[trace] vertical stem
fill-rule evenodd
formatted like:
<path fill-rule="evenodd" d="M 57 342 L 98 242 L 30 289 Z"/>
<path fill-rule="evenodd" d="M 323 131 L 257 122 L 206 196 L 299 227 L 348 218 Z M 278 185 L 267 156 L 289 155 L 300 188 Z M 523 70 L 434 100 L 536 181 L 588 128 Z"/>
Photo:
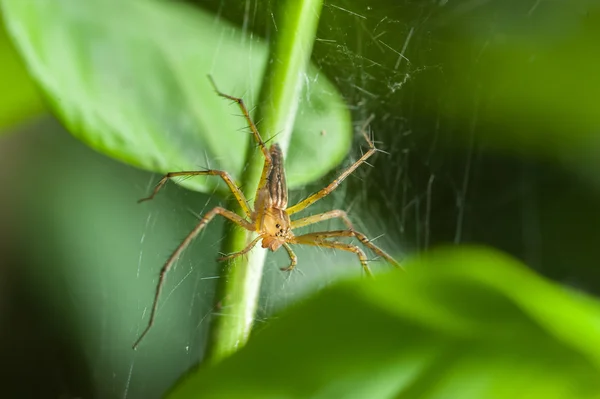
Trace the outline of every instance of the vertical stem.
<path fill-rule="evenodd" d="M 277 134 L 276 139 L 286 154 L 299 102 L 304 77 L 308 66 L 322 6 L 322 0 L 284 0 L 276 11 L 273 40 L 270 45 L 269 59 L 262 83 L 257 111 L 254 119 L 261 121 L 260 128 L 263 139 L 267 141 Z M 247 257 L 239 257 L 224 265 L 221 271 L 215 299 L 217 315 L 213 317 L 210 327 L 206 361 L 211 362 L 219 361 L 244 346 L 250 334 L 257 306 L 266 250 L 256 247 Z M 260 177 L 264 159 L 253 142 L 248 148 L 247 158 L 247 166 L 242 177 L 242 188 L 252 198 Z M 245 230 L 235 227 L 226 234 L 222 249 L 224 253 L 237 252 L 244 248 L 249 238 Z M 240 208 L 232 201 L 229 205 L 240 214 Z"/>

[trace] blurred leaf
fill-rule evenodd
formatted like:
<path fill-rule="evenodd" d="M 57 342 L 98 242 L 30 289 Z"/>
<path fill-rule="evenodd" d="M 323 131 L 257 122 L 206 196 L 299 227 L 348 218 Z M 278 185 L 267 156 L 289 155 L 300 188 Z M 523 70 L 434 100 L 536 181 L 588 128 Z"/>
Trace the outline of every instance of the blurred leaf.
<path fill-rule="evenodd" d="M 533 152 L 560 159 L 580 162 L 582 157 L 590 157 L 597 168 L 597 153 L 600 146 L 598 102 L 600 98 L 600 54 L 597 50 L 597 39 L 600 34 L 600 8 L 597 3 L 579 0 L 572 2 L 547 2 L 537 9 L 529 4 L 495 2 L 490 8 L 481 7 L 463 15 L 442 15 L 436 24 L 448 42 L 439 47 L 444 80 L 454 82 L 444 90 L 445 112 L 452 113 L 469 125 L 478 124 L 477 134 L 484 135 L 491 144 L 518 152 Z M 430 85 L 429 96 L 438 99 L 441 95 L 438 86 Z M 464 129 L 468 141 L 473 130 Z"/>
<path fill-rule="evenodd" d="M 42 111 L 43 107 L 40 97 L 32 81 L 18 56 L 5 32 L 4 25 L 0 22 L 0 76 L 2 76 L 2 91 L 0 97 L 0 133 L 7 131 L 6 128 Z"/>
<path fill-rule="evenodd" d="M 223 169 L 239 178 L 249 137 L 239 129 L 247 126 L 237 108 L 215 94 L 206 76 L 210 72 L 222 91 L 235 96 L 244 96 L 250 105 L 257 92 L 267 56 L 267 46 L 263 41 L 245 36 L 241 31 L 218 17 L 204 13 L 180 3 L 149 0 L 133 0 L 125 2 L 114 0 L 91 1 L 69 0 L 24 0 L 19 2 L 4 0 L 2 3 L 8 28 L 27 63 L 32 74 L 48 97 L 56 113 L 73 134 L 97 150 L 138 167 L 162 173 L 204 167 Z M 316 179 L 338 164 L 348 151 L 350 140 L 349 114 L 335 88 L 313 68 L 306 78 L 309 83 L 304 91 L 287 162 L 289 186 L 296 187 Z M 210 191 L 221 186 L 218 179 L 187 179 L 181 183 L 199 191 Z M 310 154 L 310 162 L 306 162 L 306 154 Z"/>
<path fill-rule="evenodd" d="M 337 286 L 290 310 L 254 336 L 246 347 L 236 354 L 211 368 L 202 368 L 184 380 L 171 394 L 170 398 L 392 398 L 579 398 L 600 398 L 600 306 L 590 299 L 564 290 L 539 278 L 514 261 L 498 253 L 481 249 L 452 249 L 439 251 L 409 264 L 407 273 L 380 274 L 376 281 L 364 281 Z"/>

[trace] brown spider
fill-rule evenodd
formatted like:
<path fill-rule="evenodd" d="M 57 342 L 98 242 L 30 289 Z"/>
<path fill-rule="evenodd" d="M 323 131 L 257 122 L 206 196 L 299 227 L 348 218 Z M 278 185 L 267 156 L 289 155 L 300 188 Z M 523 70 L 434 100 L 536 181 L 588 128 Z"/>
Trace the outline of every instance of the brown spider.
<path fill-rule="evenodd" d="M 288 193 L 286 184 L 283 154 L 278 144 L 274 143 L 268 150 L 249 114 L 243 100 L 220 92 L 212 78 L 208 76 L 217 94 L 238 104 L 265 159 L 261 177 L 255 198 L 253 211 L 244 195 L 227 172 L 216 170 L 171 172 L 162 177 L 150 196 L 139 200 L 141 202 L 152 199 L 170 178 L 181 176 L 192 176 L 213 175 L 220 176 L 227 185 L 243 210 L 246 218 L 222 207 L 216 207 L 204 215 L 197 225 L 174 251 L 161 269 L 148 325 L 133 345 L 134 350 L 153 325 L 159 298 L 167 273 L 183 251 L 207 224 L 217 215 L 221 215 L 247 230 L 259 234 L 242 250 L 218 259 L 223 260 L 234 258 L 247 253 L 262 239 L 262 247 L 274 251 L 282 247 L 287 251 L 291 262 L 289 266 L 280 269 L 284 271 L 292 271 L 297 263 L 297 257 L 289 244 L 302 244 L 342 250 L 355 253 L 358 257 L 366 274 L 372 277 L 365 254 L 358 246 L 327 239 L 342 237 L 355 237 L 364 245 L 396 267 L 401 268 L 400 264 L 389 255 L 375 245 L 363 234 L 355 230 L 345 211 L 341 210 L 333 210 L 291 221 L 289 216 L 303 210 L 330 193 L 360 165 L 377 151 L 363 128 L 362 133 L 369 146 L 369 150 L 329 185 L 296 204 L 288 208 Z M 292 230 L 334 218 L 340 218 L 348 229 L 342 230 L 316 232 L 296 236 Z"/>

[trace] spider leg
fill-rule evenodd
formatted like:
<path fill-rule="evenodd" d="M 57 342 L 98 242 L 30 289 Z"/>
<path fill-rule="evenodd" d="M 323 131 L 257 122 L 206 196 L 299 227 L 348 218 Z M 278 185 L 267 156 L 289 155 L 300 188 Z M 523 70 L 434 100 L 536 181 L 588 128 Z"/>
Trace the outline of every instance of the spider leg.
<path fill-rule="evenodd" d="M 290 265 L 287 267 L 281 268 L 282 271 L 292 271 L 295 267 L 297 264 L 297 257 L 293 250 L 292 249 L 287 243 L 283 243 L 284 248 L 287 252 L 290 258 Z"/>
<path fill-rule="evenodd" d="M 156 289 L 154 300 L 148 324 L 147 326 L 133 345 L 133 350 L 137 347 L 153 325 L 157 309 L 159 297 L 167 274 L 175 262 L 186 248 L 196 237 L 199 233 L 216 215 L 220 215 L 230 220 L 240 226 L 248 230 L 253 231 L 255 227 L 238 215 L 221 207 L 216 207 L 204 215 L 197 225 L 181 243 L 171 255 L 163 266 L 160 271 L 158 283 Z"/>
<path fill-rule="evenodd" d="M 367 263 L 368 261 L 364 252 L 358 246 L 339 242 L 327 241 L 325 239 L 329 232 L 323 233 L 311 233 L 295 237 L 293 243 L 335 249 L 351 252 L 356 254 L 367 276 L 372 277 L 372 273 Z"/>
<path fill-rule="evenodd" d="M 379 256 L 383 258 L 395 267 L 398 268 L 402 268 L 400 264 L 396 261 L 388 254 L 369 240 L 365 235 L 355 230 L 346 212 L 342 210 L 333 210 L 327 212 L 310 216 L 293 221 L 291 225 L 293 230 L 294 229 L 316 223 L 326 220 L 336 218 L 342 219 L 343 223 L 347 226 L 348 230 L 332 231 L 333 232 L 313 233 L 316 234 L 328 234 L 328 237 L 355 237 L 364 245 L 370 249 Z"/>
<path fill-rule="evenodd" d="M 226 255 L 217 259 L 218 261 L 222 261 L 234 258 L 240 256 L 241 256 L 249 252 L 258 242 L 263 237 L 259 235 L 246 246 L 243 250 Z"/>
<path fill-rule="evenodd" d="M 341 210 L 333 210 L 330 211 L 310 216 L 295 220 L 291 222 L 291 228 L 295 229 L 327 220 L 336 218 L 340 218 L 349 230 L 354 230 L 353 224 L 350 220 L 345 211 Z"/>
<path fill-rule="evenodd" d="M 303 235 L 296 237 L 296 239 L 303 239 L 303 237 L 310 237 L 311 239 L 322 240 L 329 238 L 338 237 L 354 237 L 358 239 L 361 243 L 373 251 L 374 253 L 383 258 L 392 265 L 397 268 L 402 269 L 402 266 L 392 257 L 374 244 L 363 234 L 354 230 L 338 230 L 336 231 L 330 231 L 311 233 Z"/>
<path fill-rule="evenodd" d="M 363 163 L 377 151 L 372 141 L 368 136 L 366 132 L 366 127 L 373 117 L 370 117 L 366 122 L 361 131 L 369 146 L 369 150 L 353 164 L 343 172 L 332 182 L 329 185 L 296 204 L 286 210 L 289 215 L 296 213 L 303 210 L 317 201 L 326 196 L 336 189 L 341 183 Z"/>
<path fill-rule="evenodd" d="M 251 130 L 255 140 L 259 146 L 262 153 L 265 159 L 261 175 L 255 197 L 255 205 L 258 204 L 260 209 L 255 209 L 256 211 L 255 225 L 259 227 L 262 223 L 262 218 L 266 210 L 266 202 L 261 194 L 265 191 L 264 189 L 267 183 L 268 176 L 271 171 L 273 162 L 272 155 L 268 150 L 256 126 L 251 118 L 248 110 L 242 98 L 235 97 L 224 93 L 220 91 L 211 75 L 207 75 L 215 91 L 219 96 L 228 99 L 237 103 L 243 114 Z"/>
<path fill-rule="evenodd" d="M 161 190 L 168 181 L 170 179 L 174 177 L 185 176 L 201 176 L 205 175 L 220 176 L 227 185 L 248 218 L 251 218 L 252 213 L 244 195 L 237 185 L 236 185 L 228 172 L 217 170 L 205 170 L 203 171 L 193 171 L 171 172 L 164 175 L 154 189 L 151 195 L 148 197 L 138 200 L 138 203 L 153 199 L 157 193 Z"/>
<path fill-rule="evenodd" d="M 268 151 L 264 142 L 261 137 L 259 132 L 256 126 L 253 122 L 251 118 L 248 110 L 242 98 L 238 98 L 224 93 L 219 90 L 214 80 L 211 75 L 207 75 L 217 95 L 230 100 L 236 102 L 240 108 L 251 130 L 253 135 L 261 150 L 265 158 L 270 161 L 271 157 Z"/>

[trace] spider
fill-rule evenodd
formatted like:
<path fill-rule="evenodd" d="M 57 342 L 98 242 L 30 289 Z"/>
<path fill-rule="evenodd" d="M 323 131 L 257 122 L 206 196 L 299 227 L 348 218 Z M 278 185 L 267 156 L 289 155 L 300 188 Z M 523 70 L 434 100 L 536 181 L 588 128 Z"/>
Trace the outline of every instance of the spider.
<path fill-rule="evenodd" d="M 140 199 L 138 203 L 153 199 L 170 178 L 185 176 L 219 176 L 227 185 L 243 211 L 245 218 L 220 206 L 214 208 L 204 215 L 196 226 L 173 252 L 161 269 L 148 325 L 133 345 L 134 350 L 151 328 L 154 322 L 159 297 L 168 272 L 183 251 L 215 216 L 219 215 L 249 231 L 257 233 L 257 237 L 250 242 L 243 250 L 221 257 L 219 261 L 227 260 L 246 254 L 260 241 L 262 247 L 274 252 L 283 246 L 290 258 L 290 265 L 280 269 L 284 271 L 292 271 L 297 263 L 297 257 L 289 244 L 301 244 L 348 251 L 356 254 L 366 274 L 372 276 L 364 251 L 357 246 L 329 239 L 353 237 L 397 268 L 402 268 L 391 256 L 375 245 L 363 234 L 355 230 L 345 210 L 334 210 L 294 220 L 289 217 L 303 210 L 329 194 L 344 180 L 377 151 L 365 128 L 361 132 L 369 146 L 369 150 L 327 186 L 294 205 L 288 208 L 288 194 L 285 175 L 283 153 L 277 142 L 267 148 L 242 99 L 220 92 L 211 76 L 208 77 L 217 95 L 237 103 L 265 159 L 261 176 L 252 209 L 241 190 L 234 182 L 229 173 L 219 170 L 185 171 L 168 173 L 162 177 L 149 197 Z M 292 233 L 295 229 L 338 217 L 347 227 L 343 230 L 325 231 L 298 235 Z"/>

